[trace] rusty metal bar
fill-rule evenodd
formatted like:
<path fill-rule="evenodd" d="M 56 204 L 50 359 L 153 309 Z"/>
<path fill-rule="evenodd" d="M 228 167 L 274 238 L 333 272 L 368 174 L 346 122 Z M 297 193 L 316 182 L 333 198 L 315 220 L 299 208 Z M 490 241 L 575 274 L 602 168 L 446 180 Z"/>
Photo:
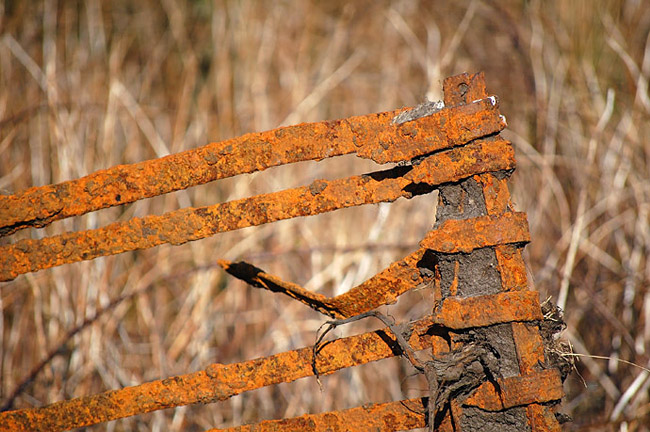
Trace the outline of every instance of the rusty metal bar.
<path fill-rule="evenodd" d="M 364 431 L 387 432 L 412 429 L 425 427 L 426 423 L 425 415 L 428 398 L 415 398 L 407 400 L 377 404 L 370 404 L 345 410 L 316 414 L 310 414 L 287 419 L 262 421 L 258 423 L 222 429 L 211 429 L 205 432 L 290 432 L 294 431 L 315 432 L 348 431 Z"/>
<path fill-rule="evenodd" d="M 423 267 L 433 271 L 433 257 L 425 257 L 426 249 L 422 248 L 392 265 L 362 284 L 339 296 L 331 298 L 308 291 L 298 285 L 281 279 L 245 262 L 233 263 L 223 260 L 218 262 L 228 273 L 254 286 L 285 294 L 320 312 L 335 318 L 344 318 L 358 315 L 384 304 L 394 302 L 399 295 L 420 284 L 430 281 L 430 278 L 424 278 L 421 271 Z M 500 216 L 447 221 L 438 228 L 429 232 L 421 244 L 432 250 L 458 252 L 469 252 L 477 248 L 499 245 L 505 243 L 523 243 L 529 240 L 525 213 L 508 213 Z"/>
<path fill-rule="evenodd" d="M 404 161 L 438 150 L 464 144 L 472 140 L 498 132 L 506 126 L 500 117 L 496 97 L 490 97 L 472 104 L 447 108 L 429 116 L 399 125 L 391 125 L 392 118 L 402 110 L 316 123 L 301 124 L 259 133 L 250 134 L 161 158 L 128 165 L 121 165 L 99 171 L 79 179 L 52 185 L 31 188 L 11 196 L 0 196 L 0 237 L 28 227 L 43 227 L 57 220 L 113 206 L 120 205 L 240 174 L 263 170 L 270 167 L 306 160 L 316 160 L 350 153 L 382 163 Z"/>
<path fill-rule="evenodd" d="M 528 405 L 532 403 L 542 403 L 559 400 L 563 397 L 563 391 L 561 378 L 558 369 L 550 369 L 530 374 L 510 377 L 498 381 L 499 387 L 498 391 L 492 383 L 486 382 L 474 391 L 462 404 L 469 406 L 475 406 L 487 411 L 498 411 L 517 406 Z"/>
<path fill-rule="evenodd" d="M 213 364 L 201 371 L 146 383 L 140 385 L 54 403 L 43 407 L 12 411 L 0 413 L 0 430 L 22 431 L 35 430 L 64 430 L 82 427 L 157 410 L 198 403 L 208 403 L 227 399 L 235 395 L 258 388 L 315 375 L 312 366 L 313 352 L 311 346 L 270 356 L 228 365 Z M 400 351 L 390 330 L 384 329 L 327 342 L 322 345 L 316 359 L 316 367 L 320 375 L 328 375 L 338 370 L 398 355 Z M 405 332 L 412 347 L 417 350 L 446 343 L 438 336 L 428 334 L 433 318 L 429 316 L 404 326 Z"/>
<path fill-rule="evenodd" d="M 502 280 L 502 286 L 504 290 L 527 289 L 527 279 L 526 270 L 521 251 L 521 246 L 515 245 L 502 245 L 495 248 L 495 252 L 499 270 Z M 512 205 L 508 188 L 506 178 L 500 178 L 493 174 L 481 174 L 474 177 L 482 186 L 488 215 L 499 215 L 511 211 Z"/>
<path fill-rule="evenodd" d="M 513 291 L 467 298 L 449 297 L 442 300 L 434 311 L 435 323 L 451 329 L 463 329 L 489 326 L 500 323 L 527 321 L 540 321 L 543 317 L 539 301 L 539 293 L 532 291 Z"/>
<path fill-rule="evenodd" d="M 536 432 L 561 432 L 563 429 L 559 423 L 554 413 L 550 407 L 546 405 L 536 403 L 532 403 L 526 407 L 527 415 L 531 431 Z"/>
<path fill-rule="evenodd" d="M 335 318 L 345 318 L 358 315 L 382 305 L 394 302 L 399 295 L 421 284 L 431 282 L 434 264 L 432 257 L 422 248 L 393 263 L 387 268 L 361 284 L 336 297 L 329 298 L 320 294 L 313 293 L 294 283 L 284 281 L 277 276 L 271 275 L 252 265 L 244 262 L 234 263 L 220 259 L 219 264 L 230 274 L 254 286 L 285 294 L 322 313 Z"/>
<path fill-rule="evenodd" d="M 213 364 L 201 371 L 89 396 L 54 403 L 43 407 L 0 413 L 0 429 L 20 431 L 27 430 L 71 429 L 158 410 L 196 403 L 208 403 L 226 399 L 246 391 L 314 375 L 312 366 L 313 352 L 311 346 L 266 357 L 229 365 Z M 449 328 L 475 327 L 503 322 L 540 319 L 526 308 L 525 301 L 527 292 L 522 291 L 465 299 L 446 299 L 441 310 L 434 316 L 428 316 L 406 325 L 404 331 L 414 351 L 447 344 L 441 336 L 431 335 L 429 329 L 436 324 Z M 383 329 L 325 343 L 320 347 L 315 365 L 320 375 L 328 375 L 338 370 L 398 355 L 400 351 L 391 331 Z M 462 310 L 476 310 L 470 314 L 465 314 L 473 325 L 457 326 L 458 318 L 454 307 L 445 307 L 457 303 Z M 509 305 L 515 307 L 506 314 L 490 313 L 485 321 L 475 317 L 477 313 L 493 309 L 501 311 Z"/>
<path fill-rule="evenodd" d="M 514 243 L 526 243 L 530 241 L 526 213 L 514 213 L 510 212 L 499 216 L 484 216 L 468 219 L 450 219 L 442 223 L 437 229 L 430 231 L 420 243 L 420 246 L 439 252 L 451 254 L 460 252 L 468 253 L 475 249 L 492 246 Z"/>
<path fill-rule="evenodd" d="M 316 414 L 308 414 L 288 419 L 268 420 L 253 424 L 221 429 L 211 429 L 205 432 L 289 432 L 296 431 L 323 432 L 335 430 L 359 430 L 394 431 L 425 427 L 425 414 L 429 398 L 424 397 L 385 403 L 371 404 L 345 410 Z M 517 406 L 535 403 L 543 403 L 560 399 L 562 395 L 562 382 L 556 370 L 547 370 L 536 374 L 506 378 L 498 381 L 500 392 L 496 391 L 492 383 L 487 382 L 482 385 L 461 404 L 473 406 L 489 411 L 500 411 Z"/>
<path fill-rule="evenodd" d="M 331 181 L 321 180 L 314 181 L 311 185 L 200 208 L 185 208 L 158 216 L 149 216 L 112 224 L 98 229 L 63 234 L 38 240 L 26 239 L 0 248 L 0 281 L 10 280 L 21 274 L 73 262 L 140 249 L 148 248 L 167 243 L 177 245 L 207 237 L 218 233 L 295 217 L 311 215 L 364 204 L 393 201 L 401 197 L 411 198 L 417 189 L 425 185 L 432 187 L 442 183 L 453 182 L 476 173 L 512 169 L 515 164 L 512 146 L 505 140 L 488 140 L 434 154 L 421 161 L 418 165 L 401 167 L 369 174 Z"/>

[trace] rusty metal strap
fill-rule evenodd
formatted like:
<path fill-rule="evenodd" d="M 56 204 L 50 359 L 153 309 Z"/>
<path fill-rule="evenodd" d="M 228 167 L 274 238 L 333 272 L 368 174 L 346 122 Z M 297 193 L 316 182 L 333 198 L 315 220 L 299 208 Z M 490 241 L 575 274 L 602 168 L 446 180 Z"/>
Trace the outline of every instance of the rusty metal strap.
<path fill-rule="evenodd" d="M 334 318 L 345 318 L 355 316 L 373 309 L 381 305 L 395 302 L 398 296 L 419 285 L 431 281 L 435 259 L 422 248 L 393 263 L 388 267 L 361 284 L 336 297 L 329 298 L 321 294 L 313 293 L 298 285 L 281 279 L 245 262 L 232 263 L 221 259 L 218 263 L 230 274 L 253 286 L 288 295 L 315 310 Z"/>
<path fill-rule="evenodd" d="M 530 321 L 538 321 L 543 319 L 539 299 L 539 292 L 522 290 L 520 291 L 512 291 L 466 298 L 448 297 L 441 301 L 434 311 L 435 323 L 451 329 L 463 329 L 479 327 L 485 327 L 500 323 Z"/>
<path fill-rule="evenodd" d="M 486 247 L 515 243 L 528 243 L 530 239 L 526 214 L 521 212 L 510 212 L 499 215 L 490 215 L 467 219 L 450 219 L 442 223 L 437 229 L 430 231 L 420 243 L 420 246 L 442 253 L 468 253 L 475 249 Z"/>
<path fill-rule="evenodd" d="M 527 405 L 534 403 L 543 403 L 561 399 L 564 395 L 561 377 L 558 369 L 550 369 L 525 375 L 510 377 L 499 381 L 499 390 L 495 389 L 494 385 L 489 382 L 484 383 L 469 396 L 462 404 L 469 406 L 475 406 L 487 411 L 500 411 L 511 407 Z"/>
<path fill-rule="evenodd" d="M 82 178 L 57 184 L 31 188 L 11 196 L 0 196 L 0 237 L 28 227 L 43 227 L 56 220 L 79 215 L 104 208 L 125 204 L 235 175 L 263 170 L 270 167 L 306 160 L 316 160 L 350 153 L 382 163 L 404 161 L 442 149 L 464 144 L 475 139 L 499 132 L 506 126 L 499 114 L 497 98 L 491 97 L 466 105 L 461 105 L 444 109 L 432 115 L 400 125 L 391 125 L 391 119 L 400 111 L 395 111 L 324 122 L 303 124 L 250 134 L 161 158 L 129 165 L 121 165 L 99 171 Z"/>
<path fill-rule="evenodd" d="M 430 187 L 459 180 L 478 173 L 512 169 L 515 165 L 513 149 L 509 142 L 500 139 L 478 140 L 466 146 L 435 153 L 414 166 L 399 167 L 364 175 L 329 181 L 317 180 L 310 185 L 199 208 L 185 208 L 158 216 L 149 216 L 111 224 L 99 229 L 68 233 L 38 240 L 30 239 L 22 240 L 10 245 L 0 247 L 0 281 L 10 280 L 21 274 L 88 259 L 167 244 L 177 245 L 223 232 L 295 217 L 312 215 L 364 204 L 393 201 L 401 197 L 410 198 L 424 183 Z"/>
<path fill-rule="evenodd" d="M 0 413 L 0 430 L 22 431 L 33 430 L 64 430 L 82 427 L 153 411 L 198 403 L 208 403 L 227 399 L 238 394 L 266 386 L 294 380 L 314 375 L 312 365 L 313 353 L 311 346 L 262 358 L 227 365 L 213 364 L 201 371 L 146 383 L 140 385 L 54 403 L 43 407 L 12 411 Z M 320 375 L 328 375 L 338 370 L 399 355 L 399 349 L 390 330 L 378 330 L 327 342 L 321 346 L 316 361 L 316 366 Z M 418 350 L 446 343 L 441 337 L 427 334 L 433 322 L 429 316 L 404 326 L 405 333 L 410 334 L 409 342 L 414 349 Z"/>
<path fill-rule="evenodd" d="M 370 404 L 345 410 L 315 414 L 308 414 L 297 417 L 278 420 L 268 420 L 253 424 L 221 429 L 211 429 L 205 432 L 298 432 L 363 431 L 391 432 L 425 427 L 426 419 L 425 413 L 428 398 L 416 398 L 407 400 L 377 404 Z"/>
<path fill-rule="evenodd" d="M 425 414 L 429 398 L 424 397 L 378 404 L 370 404 L 345 410 L 316 414 L 309 414 L 292 418 L 277 420 L 268 420 L 253 424 L 221 429 L 211 429 L 205 432 L 260 432 L 264 431 L 283 432 L 301 431 L 320 432 L 339 430 L 369 430 L 390 432 L 425 427 Z M 518 406 L 555 401 L 563 398 L 562 383 L 557 370 L 546 370 L 535 374 L 506 378 L 498 381 L 500 393 L 495 390 L 493 384 L 487 382 L 482 385 L 461 404 L 468 406 L 474 406 L 489 411 L 499 411 Z"/>

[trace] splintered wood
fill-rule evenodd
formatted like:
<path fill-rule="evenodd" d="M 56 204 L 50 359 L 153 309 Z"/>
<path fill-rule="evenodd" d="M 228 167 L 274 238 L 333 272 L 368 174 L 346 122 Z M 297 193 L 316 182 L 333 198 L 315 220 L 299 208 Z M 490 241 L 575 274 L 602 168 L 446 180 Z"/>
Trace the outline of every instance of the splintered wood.
<path fill-rule="evenodd" d="M 495 96 L 488 95 L 482 74 L 462 74 L 444 80 L 445 100 L 417 108 L 294 126 L 248 135 L 150 161 L 112 167 L 66 183 L 33 188 L 0 199 L 0 237 L 25 228 L 39 228 L 59 220 L 233 176 L 300 161 L 352 154 L 381 163 L 399 163 L 395 168 L 336 180 L 319 180 L 305 186 L 199 208 L 185 208 L 162 215 L 130 219 L 96 229 L 0 245 L 0 281 L 9 281 L 23 274 L 100 257 L 168 244 L 177 245 L 236 229 L 372 203 L 387 202 L 440 190 L 434 228 L 421 240 L 419 248 L 360 285 L 337 297 L 322 296 L 246 262 L 218 261 L 225 271 L 253 286 L 288 296 L 341 323 L 361 316 L 377 316 L 372 310 L 423 284 L 432 284 L 436 295 L 431 314 L 412 322 L 393 324 L 379 330 L 238 363 L 207 365 L 204 370 L 42 406 L 0 413 L 0 430 L 68 430 L 183 405 L 222 401 L 240 393 L 305 377 L 333 374 L 339 370 L 399 355 L 407 356 L 421 371 L 432 370 L 429 397 L 366 405 L 352 409 L 273 420 L 216 431 L 397 431 L 422 427 L 444 431 L 466 431 L 483 429 L 547 431 L 561 430 L 555 414 L 563 394 L 563 375 L 547 358 L 539 324 L 544 320 L 536 291 L 530 291 L 521 251 L 530 240 L 525 213 L 513 212 L 506 180 L 515 168 L 514 148 L 498 134 L 506 125 Z M 411 353 L 425 349 L 432 351 L 433 360 L 419 362 Z"/>

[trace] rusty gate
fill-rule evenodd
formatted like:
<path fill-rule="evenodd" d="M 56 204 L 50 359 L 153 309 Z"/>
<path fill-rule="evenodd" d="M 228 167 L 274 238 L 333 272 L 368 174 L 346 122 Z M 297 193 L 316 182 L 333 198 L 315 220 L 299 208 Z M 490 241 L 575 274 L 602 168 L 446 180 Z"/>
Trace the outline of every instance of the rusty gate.
<path fill-rule="evenodd" d="M 423 104 L 416 108 L 282 128 L 251 134 L 150 161 L 113 167 L 70 182 L 29 189 L 16 195 L 0 197 L 0 236 L 30 227 L 43 227 L 54 221 L 273 166 L 352 153 L 379 163 L 399 163 L 395 168 L 336 180 L 316 180 L 310 185 L 199 208 L 190 208 L 114 223 L 99 229 L 67 233 L 38 240 L 22 240 L 0 247 L 0 280 L 7 281 L 27 272 L 168 243 L 176 245 L 235 229 L 371 203 L 386 202 L 439 190 L 435 227 L 420 241 L 420 248 L 348 292 L 332 298 L 311 292 L 244 262 L 218 261 L 228 273 L 258 287 L 282 293 L 330 317 L 330 328 L 363 316 L 379 315 L 372 310 L 423 284 L 433 284 L 436 302 L 431 314 L 412 322 L 388 325 L 382 329 L 235 364 L 212 364 L 200 371 L 33 408 L 0 413 L 0 427 L 4 430 L 66 430 L 178 406 L 224 400 L 243 392 L 304 377 L 332 374 L 341 369 L 399 355 L 405 356 L 428 380 L 431 393 L 426 397 L 390 402 L 218 430 L 249 431 L 407 430 L 428 425 L 429 429 L 467 431 L 510 422 L 534 431 L 560 430 L 555 411 L 563 394 L 561 372 L 550 362 L 546 347 L 549 341 L 540 330 L 544 319 L 537 292 L 529 290 L 521 252 L 529 237 L 525 214 L 512 211 L 507 180 L 515 165 L 513 147 L 498 135 L 506 126 L 495 96 L 488 96 L 482 74 L 462 74 L 444 80 L 444 102 Z M 433 361 L 418 360 L 416 350 L 432 350 Z"/>

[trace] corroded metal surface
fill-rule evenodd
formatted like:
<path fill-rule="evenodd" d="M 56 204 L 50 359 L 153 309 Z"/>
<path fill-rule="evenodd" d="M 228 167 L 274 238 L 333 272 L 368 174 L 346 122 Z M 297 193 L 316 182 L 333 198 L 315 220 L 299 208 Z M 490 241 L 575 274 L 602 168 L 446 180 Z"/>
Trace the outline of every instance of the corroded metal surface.
<path fill-rule="evenodd" d="M 330 181 L 316 180 L 311 185 L 199 208 L 185 208 L 158 216 L 149 216 L 111 224 L 99 229 L 68 233 L 39 240 L 27 239 L 0 248 L 0 281 L 10 280 L 21 274 L 83 260 L 166 244 L 177 245 L 207 237 L 218 233 L 295 217 L 306 216 L 364 204 L 393 201 L 401 197 L 412 198 L 414 188 L 424 185 L 434 186 L 443 183 L 452 182 L 479 172 L 506 170 L 514 167 L 514 154 L 510 144 L 502 140 L 478 142 L 431 155 L 414 166 L 408 166 Z"/>
<path fill-rule="evenodd" d="M 511 324 L 513 339 L 521 375 L 529 374 L 539 369 L 539 365 L 544 364 L 544 351 L 538 324 L 515 322 Z M 521 247 L 517 245 L 500 245 L 493 248 L 501 280 L 501 289 L 506 291 L 513 290 L 524 290 L 528 288 L 525 266 L 521 257 Z M 483 73 L 473 75 L 463 74 L 445 79 L 443 87 L 445 104 L 462 104 L 486 97 L 487 93 Z M 505 175 L 498 173 L 477 175 L 473 178 L 482 186 L 486 215 L 497 216 L 509 212 L 512 208 Z M 556 403 L 539 404 L 534 402 L 526 406 L 526 415 L 531 431 L 557 431 L 561 428 L 553 413 L 552 408 Z M 461 405 L 452 401 L 451 406 L 458 424 L 462 424 L 463 411 Z M 521 430 L 525 428 L 523 424 L 518 424 L 514 429 Z M 462 204 L 458 211 L 463 213 Z"/>
<path fill-rule="evenodd" d="M 487 382 L 482 385 L 463 402 L 464 405 L 477 407 L 487 411 L 498 411 L 517 406 L 522 406 L 537 402 L 542 403 L 558 400 L 563 397 L 562 382 L 559 373 L 555 368 L 532 374 L 510 377 L 498 381 L 499 386 L 498 390 L 492 383 Z"/>
<path fill-rule="evenodd" d="M 205 432 L 284 432 L 294 431 L 317 432 L 348 431 L 366 431 L 387 432 L 425 427 L 425 421 L 426 397 L 379 404 L 371 404 L 345 410 L 316 414 L 305 415 L 287 419 L 263 421 L 259 423 L 223 429 L 211 429 Z"/>
<path fill-rule="evenodd" d="M 129 165 L 121 165 L 94 173 L 80 179 L 52 185 L 31 188 L 12 196 L 0 196 L 0 237 L 28 227 L 43 227 L 57 220 L 113 206 L 125 204 L 239 174 L 263 170 L 269 167 L 307 160 L 316 160 L 350 153 L 382 163 L 403 161 L 438 150 L 459 145 L 502 130 L 505 125 L 500 117 L 496 98 L 488 98 L 472 104 L 446 108 L 435 114 L 400 125 L 391 125 L 391 120 L 399 111 L 381 113 L 323 122 L 303 124 L 250 134 L 161 158 Z"/>
<path fill-rule="evenodd" d="M 0 430 L 66 430 L 177 406 L 223 400 L 246 391 L 310 376 L 331 374 L 341 369 L 404 354 L 404 345 L 396 342 L 394 334 L 404 335 L 407 350 L 429 349 L 437 360 L 467 343 L 466 334 L 475 334 L 504 357 L 512 358 L 505 379 L 498 370 L 470 394 L 450 394 L 442 424 L 435 423 L 436 431 L 466 430 L 470 415 L 518 413 L 532 431 L 559 431 L 552 406 L 563 397 L 561 376 L 556 369 L 544 369 L 545 351 L 538 323 L 543 319 L 537 292 L 529 291 L 521 250 L 530 239 L 525 214 L 513 212 L 506 179 L 515 166 L 513 147 L 496 134 L 505 127 L 505 118 L 499 114 L 497 98 L 488 96 L 483 75 L 464 74 L 444 80 L 445 108 L 424 117 L 393 125 L 397 111 L 319 123 L 303 124 L 245 136 L 159 159 L 100 171 L 78 180 L 28 190 L 12 196 L 0 197 L 0 237 L 26 227 L 40 227 L 60 219 L 240 174 L 289 163 L 354 153 L 379 163 L 402 162 L 397 168 L 336 180 L 316 180 L 311 185 L 200 208 L 191 208 L 114 224 L 102 228 L 36 240 L 24 240 L 0 248 L 0 280 L 9 280 L 20 274 L 64 264 L 168 243 L 180 244 L 227 231 L 295 217 L 312 215 L 347 207 L 413 197 L 440 187 L 442 199 L 458 197 L 420 244 L 420 248 L 348 292 L 328 299 L 246 263 L 219 262 L 229 273 L 257 287 L 285 294 L 333 318 L 350 318 L 397 300 L 399 295 L 421 284 L 433 283 L 436 299 L 433 314 L 416 321 L 304 348 L 229 365 L 213 364 L 201 371 L 29 409 L 0 413 Z M 223 429 L 230 431 L 375 430 L 388 431 L 425 426 L 426 397 Z M 480 262 L 478 269 L 491 272 L 490 287 L 466 291 L 458 275 L 473 262 Z M 450 257 L 454 268 L 441 270 L 443 261 Z M 447 284 L 444 299 L 441 290 L 443 278 Z"/>
<path fill-rule="evenodd" d="M 428 398 L 416 398 L 400 401 L 377 404 L 371 404 L 346 410 L 307 415 L 286 419 L 264 421 L 254 424 L 222 429 L 211 429 L 205 432 L 267 432 L 298 431 L 323 432 L 339 430 L 386 431 L 408 430 L 425 426 L 425 413 Z M 464 405 L 475 406 L 488 411 L 497 411 L 534 402 L 542 403 L 555 400 L 562 397 L 562 385 L 558 374 L 553 371 L 545 371 L 538 374 L 508 378 L 498 381 L 500 392 L 497 392 L 491 383 L 486 383 L 477 389 L 473 395 L 463 401 Z"/>
<path fill-rule="evenodd" d="M 420 249 L 393 263 L 387 268 L 361 284 L 336 297 L 330 298 L 323 295 L 311 292 L 294 283 L 284 281 L 277 276 L 271 275 L 252 265 L 244 262 L 234 263 L 223 260 L 218 262 L 228 273 L 254 286 L 287 295 L 326 315 L 336 318 L 345 318 L 357 315 L 373 309 L 381 305 L 393 303 L 399 295 L 421 284 L 432 281 L 431 275 L 434 265 L 432 259 L 425 249 Z"/>
<path fill-rule="evenodd" d="M 514 243 L 526 243 L 530 241 L 527 219 L 525 213 L 506 213 L 500 216 L 485 216 L 468 219 L 451 219 L 444 222 L 437 229 L 430 231 L 420 243 L 422 247 L 432 250 L 449 254 L 462 252 L 468 253 L 475 249 L 491 246 Z"/>
<path fill-rule="evenodd" d="M 0 414 L 0 430 L 22 431 L 33 430 L 63 430 L 81 427 L 157 410 L 197 403 L 206 403 L 224 400 L 241 393 L 274 384 L 293 381 L 297 379 L 314 375 L 312 346 L 290 351 L 266 357 L 228 365 L 212 364 L 202 371 L 150 382 L 140 385 L 55 403 L 39 408 L 4 412 Z M 398 355 L 399 349 L 391 332 L 385 329 L 335 340 L 323 344 L 318 353 L 315 364 L 319 375 L 328 375 L 338 370 Z M 407 325 L 404 330 L 412 347 L 417 350 L 437 345 L 439 337 L 428 334 L 433 318 L 429 316 Z"/>
<path fill-rule="evenodd" d="M 533 291 L 517 291 L 466 298 L 448 297 L 441 302 L 434 312 L 435 322 L 447 328 L 460 329 L 489 326 L 494 324 L 510 322 L 537 321 L 541 320 L 542 316 L 538 293 Z"/>

